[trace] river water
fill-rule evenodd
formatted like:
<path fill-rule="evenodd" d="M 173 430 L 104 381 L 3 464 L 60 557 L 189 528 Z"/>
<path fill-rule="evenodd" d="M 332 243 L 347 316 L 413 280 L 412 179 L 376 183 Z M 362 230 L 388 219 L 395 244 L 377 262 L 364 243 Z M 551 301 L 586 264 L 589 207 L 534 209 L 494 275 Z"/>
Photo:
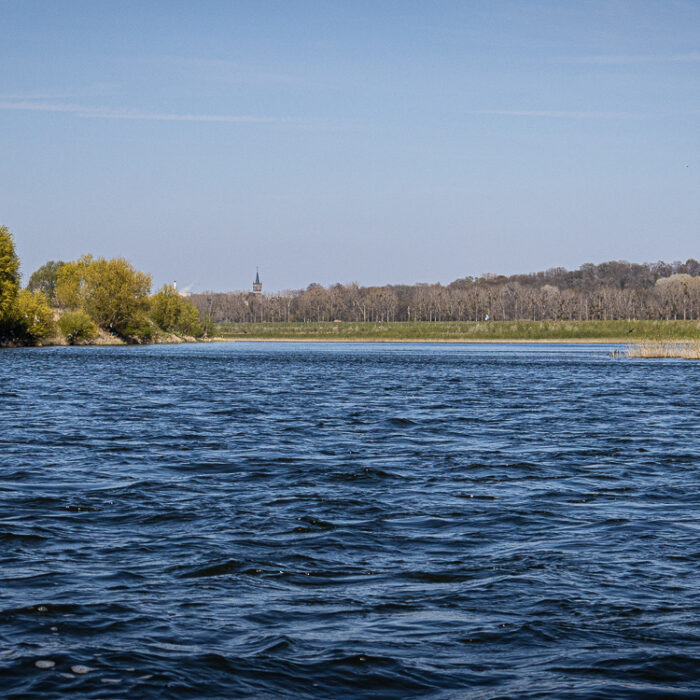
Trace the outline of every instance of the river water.
<path fill-rule="evenodd" d="M 563 697 L 700 697 L 700 365 L 683 361 L 610 359 L 608 346 L 236 343 L 146 347 L 25 349 L 0 352 L 0 687 L 4 696 L 161 697 Z"/>

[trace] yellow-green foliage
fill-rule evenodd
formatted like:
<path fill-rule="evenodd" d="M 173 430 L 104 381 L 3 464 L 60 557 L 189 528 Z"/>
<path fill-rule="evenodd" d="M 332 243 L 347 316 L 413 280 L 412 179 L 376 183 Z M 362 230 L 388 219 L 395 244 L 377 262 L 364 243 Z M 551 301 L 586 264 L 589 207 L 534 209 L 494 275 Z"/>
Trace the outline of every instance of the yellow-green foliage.
<path fill-rule="evenodd" d="M 98 336 L 98 329 L 89 316 L 82 312 L 69 312 L 63 314 L 58 322 L 60 330 L 70 345 L 89 341 Z"/>
<path fill-rule="evenodd" d="M 49 300 L 43 292 L 22 290 L 17 295 L 17 317 L 19 333 L 32 342 L 51 336 L 55 333 L 55 324 L 53 318 L 53 312 L 49 304 Z"/>
<path fill-rule="evenodd" d="M 87 290 L 84 306 L 85 310 L 98 325 L 119 334 L 128 334 L 133 331 L 139 330 L 139 326 L 143 324 L 145 314 L 148 308 L 148 295 L 150 291 L 151 279 L 149 275 L 136 271 L 125 259 L 119 258 L 108 260 L 101 258 L 89 265 L 86 276 Z"/>
<path fill-rule="evenodd" d="M 16 311 L 16 302 L 19 289 L 19 261 L 15 251 L 12 234 L 6 226 L 0 226 L 0 325 L 5 325 L 14 315 Z"/>
<path fill-rule="evenodd" d="M 189 300 L 179 295 L 174 287 L 166 285 L 150 298 L 150 317 L 162 330 L 200 338 L 204 331 L 200 320 L 199 311 Z"/>
<path fill-rule="evenodd" d="M 52 335 L 55 331 L 53 315 L 46 296 L 42 292 L 19 291 L 19 261 L 15 251 L 13 238 L 6 226 L 0 226 L 0 342 L 32 343 Z"/>
<path fill-rule="evenodd" d="M 60 305 L 64 308 L 84 311 L 98 326 L 121 336 L 136 336 L 142 338 L 151 336 L 151 329 L 146 318 L 151 281 L 150 276 L 134 269 L 132 265 L 123 258 L 107 259 L 102 258 L 94 259 L 90 256 L 84 256 L 78 260 L 65 265 L 57 272 L 56 293 Z"/>
<path fill-rule="evenodd" d="M 87 284 L 86 280 L 87 270 L 93 262 L 93 258 L 89 255 L 85 255 L 75 261 L 64 264 L 57 272 L 56 279 L 56 295 L 58 303 L 62 308 L 69 309 L 78 309 L 83 305 L 87 289 Z"/>

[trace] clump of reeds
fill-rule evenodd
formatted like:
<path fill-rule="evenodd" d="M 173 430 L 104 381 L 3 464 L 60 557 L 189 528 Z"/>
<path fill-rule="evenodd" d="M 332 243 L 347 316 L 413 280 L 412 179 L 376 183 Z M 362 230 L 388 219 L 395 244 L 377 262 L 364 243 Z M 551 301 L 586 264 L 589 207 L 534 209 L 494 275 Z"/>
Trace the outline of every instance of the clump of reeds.
<path fill-rule="evenodd" d="M 627 346 L 625 353 L 626 356 L 632 358 L 663 358 L 700 359 L 700 342 L 697 341 L 685 343 L 672 343 L 656 341 L 654 342 L 646 342 Z"/>

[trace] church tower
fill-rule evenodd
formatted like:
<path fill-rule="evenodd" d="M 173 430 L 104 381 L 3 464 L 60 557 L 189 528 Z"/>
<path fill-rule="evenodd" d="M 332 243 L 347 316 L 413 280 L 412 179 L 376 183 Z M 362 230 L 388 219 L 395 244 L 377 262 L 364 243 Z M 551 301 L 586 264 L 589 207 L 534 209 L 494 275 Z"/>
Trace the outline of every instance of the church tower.
<path fill-rule="evenodd" d="M 259 273 L 258 269 L 256 267 L 256 276 L 255 281 L 253 284 L 253 293 L 256 294 L 262 294 L 262 283 L 260 282 Z"/>

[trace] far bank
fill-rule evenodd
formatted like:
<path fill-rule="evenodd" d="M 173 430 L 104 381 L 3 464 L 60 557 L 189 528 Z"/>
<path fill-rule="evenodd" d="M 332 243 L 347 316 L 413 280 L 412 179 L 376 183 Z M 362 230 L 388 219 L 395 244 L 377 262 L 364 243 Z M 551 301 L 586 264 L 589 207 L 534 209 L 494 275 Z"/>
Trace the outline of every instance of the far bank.
<path fill-rule="evenodd" d="M 678 342 L 700 340 L 700 322 L 696 321 L 500 321 L 466 322 L 427 322 L 385 322 L 381 323 L 343 322 L 288 322 L 216 324 L 213 335 L 225 340 L 270 341 L 417 342 L 540 342 L 631 343 L 655 341 L 671 341 Z"/>

